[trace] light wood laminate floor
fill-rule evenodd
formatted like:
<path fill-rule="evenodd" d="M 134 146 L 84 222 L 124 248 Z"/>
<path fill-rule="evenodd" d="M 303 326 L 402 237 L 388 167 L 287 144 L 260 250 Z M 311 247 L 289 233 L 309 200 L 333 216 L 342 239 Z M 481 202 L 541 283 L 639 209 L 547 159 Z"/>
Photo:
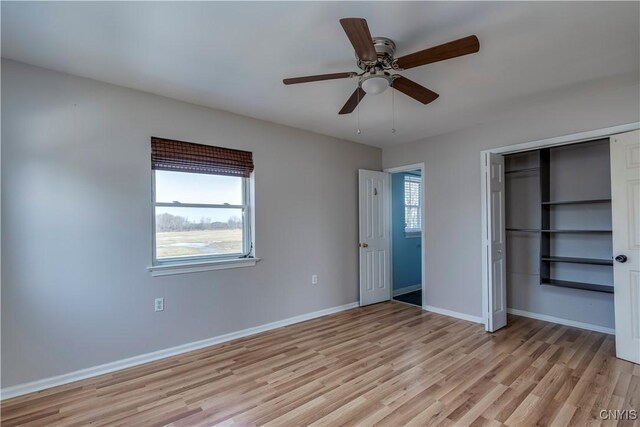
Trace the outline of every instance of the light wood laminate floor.
<path fill-rule="evenodd" d="M 508 328 L 489 335 L 481 325 L 436 314 L 400 303 L 388 302 L 332 315 L 117 372 L 5 401 L 2 405 L 2 426 L 99 425 L 168 425 L 185 426 L 208 425 L 385 425 L 517 425 L 640 425 L 640 421 L 600 420 L 600 410 L 632 409 L 640 411 L 640 366 L 614 358 L 613 336 L 510 315 Z"/>

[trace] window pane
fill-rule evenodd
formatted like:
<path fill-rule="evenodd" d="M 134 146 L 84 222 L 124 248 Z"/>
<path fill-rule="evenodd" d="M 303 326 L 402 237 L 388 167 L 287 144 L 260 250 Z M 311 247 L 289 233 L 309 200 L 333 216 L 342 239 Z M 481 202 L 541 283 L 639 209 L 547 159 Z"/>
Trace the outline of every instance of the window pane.
<path fill-rule="evenodd" d="M 417 231 L 421 230 L 420 201 L 420 196 L 421 178 L 417 176 L 405 175 L 404 180 L 405 215 L 405 231 Z"/>
<path fill-rule="evenodd" d="M 167 203 L 177 202 L 184 203 L 213 204 L 221 204 L 242 205 L 242 182 L 243 178 L 219 175 L 197 174 L 157 170 L 155 172 L 156 198 L 156 202 Z"/>
<path fill-rule="evenodd" d="M 241 254 L 245 252 L 243 245 L 243 209 L 218 208 L 156 207 L 156 259 L 166 258 Z"/>
<path fill-rule="evenodd" d="M 407 206 L 405 209 L 405 219 L 406 229 L 411 230 L 421 230 L 421 224 L 420 211 L 419 207 L 411 207 Z"/>
<path fill-rule="evenodd" d="M 420 182 L 420 178 L 405 176 L 404 188 L 405 190 L 405 205 L 415 206 L 419 206 Z"/>

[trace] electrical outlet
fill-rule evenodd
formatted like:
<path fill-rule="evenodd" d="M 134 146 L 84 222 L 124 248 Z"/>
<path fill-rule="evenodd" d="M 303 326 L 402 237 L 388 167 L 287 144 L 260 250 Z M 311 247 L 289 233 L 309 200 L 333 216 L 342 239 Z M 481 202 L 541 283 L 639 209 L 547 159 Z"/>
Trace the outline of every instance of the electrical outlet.
<path fill-rule="evenodd" d="M 164 309 L 164 298 L 156 298 L 155 300 L 155 304 L 154 309 L 156 312 L 165 310 Z"/>
<path fill-rule="evenodd" d="M 318 276 L 314 274 L 311 278 L 311 282 L 313 285 L 317 285 L 318 283 Z"/>

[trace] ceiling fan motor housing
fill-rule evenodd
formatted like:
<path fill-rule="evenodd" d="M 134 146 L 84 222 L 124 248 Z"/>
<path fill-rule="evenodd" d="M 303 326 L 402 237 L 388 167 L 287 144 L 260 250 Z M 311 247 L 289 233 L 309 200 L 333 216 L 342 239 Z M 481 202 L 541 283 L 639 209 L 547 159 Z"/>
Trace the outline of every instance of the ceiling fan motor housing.
<path fill-rule="evenodd" d="M 377 60 L 374 62 L 361 61 L 356 54 L 357 65 L 361 70 L 367 71 L 378 63 L 386 69 L 391 68 L 396 48 L 395 43 L 391 39 L 383 37 L 373 37 L 373 43 L 377 56 Z"/>

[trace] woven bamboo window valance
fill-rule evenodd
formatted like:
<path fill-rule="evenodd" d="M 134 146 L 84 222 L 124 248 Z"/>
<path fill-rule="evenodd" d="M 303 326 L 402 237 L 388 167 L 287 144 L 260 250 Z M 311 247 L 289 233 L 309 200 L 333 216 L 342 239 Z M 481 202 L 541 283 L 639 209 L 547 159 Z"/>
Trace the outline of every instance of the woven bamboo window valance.
<path fill-rule="evenodd" d="M 233 149 L 152 137 L 151 142 L 152 152 L 151 156 L 152 162 L 152 169 L 196 173 L 246 177 L 249 177 L 254 168 L 253 160 L 251 152 Z"/>

